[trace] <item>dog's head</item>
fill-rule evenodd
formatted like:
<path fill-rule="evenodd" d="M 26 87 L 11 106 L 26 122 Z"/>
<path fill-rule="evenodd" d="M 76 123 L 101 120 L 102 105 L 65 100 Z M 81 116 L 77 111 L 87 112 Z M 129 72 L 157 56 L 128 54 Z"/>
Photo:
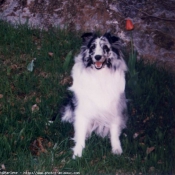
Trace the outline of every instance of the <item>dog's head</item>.
<path fill-rule="evenodd" d="M 119 38 L 115 36 L 113 36 L 109 33 L 105 33 L 103 36 L 99 37 L 96 34 L 92 33 L 86 33 L 82 35 L 83 42 L 82 51 L 83 57 L 83 61 L 86 67 L 90 67 L 95 68 L 99 70 L 104 67 L 106 66 L 109 68 L 113 67 L 112 66 L 112 63 L 114 59 L 120 59 L 121 57 L 121 53 L 119 47 Z"/>

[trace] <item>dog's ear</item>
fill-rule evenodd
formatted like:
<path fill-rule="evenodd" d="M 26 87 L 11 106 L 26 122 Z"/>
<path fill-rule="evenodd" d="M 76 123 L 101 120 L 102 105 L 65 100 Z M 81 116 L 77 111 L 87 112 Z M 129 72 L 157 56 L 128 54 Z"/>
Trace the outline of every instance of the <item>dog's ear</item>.
<path fill-rule="evenodd" d="M 88 43 L 90 40 L 96 36 L 94 33 L 84 33 L 81 37 L 83 42 L 86 43 Z"/>
<path fill-rule="evenodd" d="M 104 36 L 105 37 L 106 37 L 111 44 L 112 44 L 119 41 L 121 39 L 117 38 L 119 37 L 113 36 L 109 33 L 105 33 Z"/>

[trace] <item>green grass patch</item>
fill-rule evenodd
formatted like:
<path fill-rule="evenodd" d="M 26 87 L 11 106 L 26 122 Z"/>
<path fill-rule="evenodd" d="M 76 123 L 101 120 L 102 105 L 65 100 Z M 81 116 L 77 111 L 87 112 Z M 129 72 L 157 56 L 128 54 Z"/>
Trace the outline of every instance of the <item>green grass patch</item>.
<path fill-rule="evenodd" d="M 161 68 L 156 67 L 154 64 L 145 64 L 141 61 L 136 63 L 134 76 L 128 73 L 127 78 L 126 95 L 129 100 L 128 105 L 129 119 L 127 128 L 122 132 L 121 139 L 124 153 L 120 156 L 112 155 L 110 144 L 108 137 L 103 139 L 95 135 L 87 140 L 85 149 L 82 158 L 72 159 L 72 152 L 70 148 L 74 145 L 73 141 L 70 139 L 73 135 L 73 127 L 69 124 L 61 123 L 58 110 L 66 97 L 67 93 L 66 88 L 71 84 L 70 72 L 73 62 L 73 57 L 79 50 L 81 43 L 79 34 L 71 32 L 67 30 L 53 29 L 46 31 L 31 29 L 26 26 L 16 26 L 15 28 L 10 25 L 0 21 L 0 125 L 0 164 L 5 166 L 5 171 L 23 172 L 25 171 L 34 172 L 79 172 L 83 174 L 171 174 L 174 168 L 175 152 L 174 146 L 175 126 L 175 97 L 174 92 L 175 80 L 172 74 Z M 34 64 L 32 72 L 27 69 L 32 60 Z M 47 123 L 53 116 L 57 116 L 56 120 L 51 124 Z M 4 170 L 1 166 L 0 171 Z"/>

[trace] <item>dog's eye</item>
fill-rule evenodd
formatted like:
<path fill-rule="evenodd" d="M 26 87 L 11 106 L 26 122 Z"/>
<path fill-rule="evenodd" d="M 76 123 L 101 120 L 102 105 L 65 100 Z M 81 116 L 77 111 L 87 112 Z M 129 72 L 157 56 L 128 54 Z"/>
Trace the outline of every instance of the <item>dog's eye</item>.
<path fill-rule="evenodd" d="M 104 45 L 103 48 L 103 50 L 109 52 L 110 49 L 109 49 L 107 45 Z"/>
<path fill-rule="evenodd" d="M 91 46 L 90 49 L 93 50 L 95 49 L 95 44 Z"/>

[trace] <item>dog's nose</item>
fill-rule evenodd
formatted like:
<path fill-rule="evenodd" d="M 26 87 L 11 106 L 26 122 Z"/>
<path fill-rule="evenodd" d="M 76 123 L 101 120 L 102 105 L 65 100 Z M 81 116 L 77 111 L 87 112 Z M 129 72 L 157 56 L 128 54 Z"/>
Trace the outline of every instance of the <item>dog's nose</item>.
<path fill-rule="evenodd" d="M 100 60 L 102 56 L 100 55 L 96 55 L 95 58 L 98 62 Z"/>

